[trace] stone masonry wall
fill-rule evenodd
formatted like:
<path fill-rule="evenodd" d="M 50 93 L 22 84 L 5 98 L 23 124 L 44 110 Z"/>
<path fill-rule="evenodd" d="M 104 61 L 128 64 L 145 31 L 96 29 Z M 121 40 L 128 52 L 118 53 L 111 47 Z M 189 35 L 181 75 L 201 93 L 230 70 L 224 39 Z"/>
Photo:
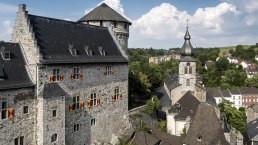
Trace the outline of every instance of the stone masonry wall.
<path fill-rule="evenodd" d="M 24 5 L 19 5 L 19 10 L 17 14 L 17 15 L 13 32 L 12 37 L 12 42 L 20 44 L 22 51 L 25 57 L 24 57 L 26 61 L 26 66 L 29 72 L 30 77 L 32 78 L 33 82 L 36 82 L 36 68 L 35 64 L 39 62 L 39 55 L 37 43 L 35 39 L 35 34 L 33 33 L 33 29 L 27 17 L 28 17 L 28 14 L 26 10 L 26 6 Z"/>
<path fill-rule="evenodd" d="M 14 108 L 14 118 L 12 119 L 7 119 L 1 120 L 0 118 L 0 145 L 13 145 L 14 143 L 15 138 L 19 137 L 24 136 L 24 144 L 27 145 L 35 145 L 36 143 L 35 136 L 36 130 L 35 126 L 36 122 L 36 102 L 34 98 L 33 89 L 34 88 L 29 88 L 25 89 L 15 89 L 3 91 L 2 89 L 0 92 L 0 100 L 3 101 L 7 101 L 8 107 L 6 108 Z M 28 113 L 24 115 L 23 110 L 24 106 L 28 106 Z"/>
<path fill-rule="evenodd" d="M 60 68 L 60 74 L 65 78 L 57 83 L 66 91 L 67 95 L 65 101 L 59 103 L 65 102 L 65 139 L 67 145 L 86 145 L 95 142 L 108 142 L 106 143 L 114 142 L 115 137 L 119 137 L 126 132 L 125 131 L 131 127 L 128 118 L 128 68 L 127 64 L 84 64 L 80 65 L 50 65 L 39 68 L 39 90 L 46 83 L 52 83 L 49 80 L 49 76 L 52 75 L 54 68 Z M 73 96 L 80 96 L 80 102 L 84 102 L 84 108 L 77 110 L 69 111 L 69 106 L 73 103 Z M 100 98 L 100 103 L 99 105 L 88 108 L 87 103 L 89 99 L 92 92 L 96 92 L 98 100 Z M 83 80 L 71 80 L 71 74 L 74 67 L 78 67 L 83 75 Z M 120 92 L 119 94 L 122 94 L 122 98 L 120 98 L 114 102 L 112 101 L 112 97 L 114 94 L 114 90 L 118 85 Z M 111 75 L 105 75 L 106 70 L 106 66 L 112 66 L 112 70 L 115 73 Z M 74 133 L 74 125 L 79 123 L 79 131 Z M 95 119 L 95 125 L 91 126 L 91 119 Z M 48 122 L 43 122 L 47 125 L 53 123 L 50 119 Z M 51 104 L 49 104 L 48 108 L 51 108 Z"/>

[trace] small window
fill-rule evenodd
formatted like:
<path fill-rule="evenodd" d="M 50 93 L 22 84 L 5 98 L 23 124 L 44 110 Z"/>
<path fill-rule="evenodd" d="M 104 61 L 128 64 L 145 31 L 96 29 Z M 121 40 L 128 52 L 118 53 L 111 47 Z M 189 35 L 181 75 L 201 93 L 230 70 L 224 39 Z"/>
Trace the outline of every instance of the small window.
<path fill-rule="evenodd" d="M 24 136 L 20 136 L 22 137 L 18 137 L 14 139 L 14 145 L 24 145 Z"/>
<path fill-rule="evenodd" d="M 56 110 L 53 110 L 52 115 L 54 117 L 56 117 Z"/>
<path fill-rule="evenodd" d="M 90 46 L 85 46 L 85 51 L 88 56 L 91 56 L 92 54 L 92 50 L 88 47 Z"/>
<path fill-rule="evenodd" d="M 60 69 L 53 69 L 53 81 L 59 81 L 60 79 Z"/>
<path fill-rule="evenodd" d="M 115 92 L 114 97 L 115 95 L 114 99 L 117 100 L 119 99 L 119 95 L 120 93 L 118 85 L 116 88 L 115 86 L 114 94 Z"/>
<path fill-rule="evenodd" d="M 78 132 L 79 130 L 79 124 L 75 124 L 74 127 L 74 132 Z"/>
<path fill-rule="evenodd" d="M 23 108 L 23 112 L 24 114 L 28 114 L 28 108 L 29 110 L 28 106 L 24 106 Z"/>
<path fill-rule="evenodd" d="M 185 74 L 188 74 L 188 69 L 186 65 L 185 68 Z"/>
<path fill-rule="evenodd" d="M 192 74 L 192 67 L 190 65 L 189 70 L 189 74 Z"/>
<path fill-rule="evenodd" d="M 74 98 L 73 96 L 73 102 L 74 110 L 78 110 L 80 107 L 80 102 L 79 104 L 80 98 L 79 96 L 75 96 Z"/>
<path fill-rule="evenodd" d="M 198 135 L 197 137 L 197 141 L 202 141 L 202 135 Z"/>
<path fill-rule="evenodd" d="M 11 57 L 10 52 L 4 52 L 3 56 L 4 54 L 4 60 L 10 60 L 10 55 Z"/>
<path fill-rule="evenodd" d="M 91 126 L 94 126 L 96 122 L 94 117 L 92 120 L 91 118 Z"/>
<path fill-rule="evenodd" d="M 100 26 L 103 26 L 103 21 L 100 21 Z"/>
<path fill-rule="evenodd" d="M 186 85 L 189 86 L 190 86 L 190 79 L 187 79 Z"/>
<path fill-rule="evenodd" d="M 0 101 L 1 105 L 0 109 L 1 111 L 1 119 L 6 119 L 7 117 L 7 102 L 6 101 L 2 101 L 1 103 Z"/>
<path fill-rule="evenodd" d="M 80 71 L 80 69 L 79 68 L 75 68 L 73 69 L 74 77 L 73 75 L 74 79 L 79 79 Z"/>
<path fill-rule="evenodd" d="M 53 134 L 51 137 L 51 142 L 53 142 L 57 141 L 57 134 Z"/>
<path fill-rule="evenodd" d="M 90 97 L 91 97 L 90 100 L 91 100 L 91 104 L 89 105 L 94 106 L 98 105 L 97 104 L 97 96 L 95 91 L 94 93 L 92 93 Z"/>
<path fill-rule="evenodd" d="M 112 66 L 106 66 L 106 73 L 105 71 L 106 75 L 112 75 Z"/>

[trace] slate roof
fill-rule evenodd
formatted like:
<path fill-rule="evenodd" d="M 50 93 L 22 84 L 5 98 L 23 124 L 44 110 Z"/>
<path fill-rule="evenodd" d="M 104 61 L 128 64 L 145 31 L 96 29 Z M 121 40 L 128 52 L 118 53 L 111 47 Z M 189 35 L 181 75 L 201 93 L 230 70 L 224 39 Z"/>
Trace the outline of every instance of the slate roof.
<path fill-rule="evenodd" d="M 220 89 L 220 93 L 222 94 L 222 97 L 231 97 L 231 95 L 229 91 L 230 90 L 224 89 Z"/>
<path fill-rule="evenodd" d="M 170 90 L 174 90 L 172 89 L 176 88 L 182 84 L 179 84 L 179 79 L 177 74 L 174 75 L 171 75 L 167 77 L 167 78 L 164 82 L 168 88 Z"/>
<path fill-rule="evenodd" d="M 44 87 L 43 94 L 43 98 L 53 98 L 62 96 L 66 95 L 66 92 L 56 83 L 47 83 L 49 84 L 45 84 Z"/>
<path fill-rule="evenodd" d="M 128 62 L 128 60 L 122 56 L 119 49 L 117 45 L 113 39 L 107 28 L 89 25 L 80 23 L 50 18 L 32 15 L 28 14 L 28 18 L 35 34 L 35 37 L 41 53 L 43 57 L 40 61 L 41 63 L 46 64 L 72 63 L 99 63 Z M 70 49 L 76 49 L 77 55 L 72 55 Z M 88 49 L 92 51 L 92 55 L 88 56 L 85 49 Z M 101 55 L 100 50 L 100 46 L 105 51 L 106 55 Z"/>
<path fill-rule="evenodd" d="M 33 87 L 34 85 L 30 79 L 27 73 L 25 66 L 25 61 L 21 51 L 20 45 L 16 43 L 12 43 L 0 42 L 0 47 L 1 51 L 0 58 L 0 75 L 1 75 L 3 79 L 1 80 L 0 81 L 0 90 L 5 89 L 19 88 L 28 87 Z M 10 60 L 4 60 L 2 54 L 5 52 L 10 52 Z"/>
<path fill-rule="evenodd" d="M 194 115 L 194 112 L 195 114 L 197 108 L 200 103 L 196 98 L 190 91 L 189 91 L 185 93 L 185 95 L 180 98 L 177 103 L 176 102 L 173 106 L 172 105 L 168 111 L 170 113 L 177 113 L 174 118 L 177 120 L 185 120 L 189 115 L 192 119 Z"/>
<path fill-rule="evenodd" d="M 132 141 L 132 144 L 139 145 L 158 145 L 161 141 L 161 140 L 155 137 L 151 134 L 144 131 L 137 131 L 135 134 L 135 135 Z"/>
<path fill-rule="evenodd" d="M 243 95 L 248 94 L 258 94 L 258 89 L 256 88 L 241 88 L 240 91 Z"/>
<path fill-rule="evenodd" d="M 91 11 L 87 14 L 81 18 L 80 17 L 79 22 L 94 21 L 98 21 L 102 20 L 109 21 L 116 21 L 125 22 L 131 25 L 131 22 L 129 21 L 121 15 L 106 4 L 104 3 L 102 3 L 102 4 L 98 6 L 98 7 Z"/>
<path fill-rule="evenodd" d="M 246 126 L 247 134 L 250 140 L 254 141 L 258 141 L 258 118 L 246 124 Z"/>
<path fill-rule="evenodd" d="M 241 95 L 241 92 L 238 90 L 229 90 L 231 94 L 236 95 Z"/>
<path fill-rule="evenodd" d="M 199 104 L 195 114 L 193 118 L 189 129 L 186 136 L 183 141 L 184 144 L 193 145 L 229 145 L 229 144 L 226 140 L 222 129 L 220 124 L 213 107 L 207 103 L 204 102 Z M 201 137 L 201 141 L 197 141 L 198 137 Z"/>
<path fill-rule="evenodd" d="M 156 137 L 161 140 L 161 145 L 182 145 L 182 137 L 169 134 L 170 133 L 160 132 L 153 132 L 152 134 Z"/>
<path fill-rule="evenodd" d="M 206 90 L 206 94 L 207 96 L 211 96 L 215 98 L 218 97 L 222 97 L 222 96 L 220 92 L 219 88 L 206 88 L 207 92 Z"/>

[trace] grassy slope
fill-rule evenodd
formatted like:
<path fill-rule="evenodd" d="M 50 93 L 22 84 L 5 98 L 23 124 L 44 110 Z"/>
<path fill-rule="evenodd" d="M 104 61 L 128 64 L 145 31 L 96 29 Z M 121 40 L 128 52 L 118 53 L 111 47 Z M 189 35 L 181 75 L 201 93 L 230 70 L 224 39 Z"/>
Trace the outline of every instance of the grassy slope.
<path fill-rule="evenodd" d="M 236 46 L 227 46 L 225 47 L 219 47 L 220 49 L 220 55 L 221 57 L 223 53 L 226 52 L 227 55 L 228 51 L 232 49 L 235 50 Z M 246 49 L 252 46 L 253 45 L 241 45 L 245 48 L 243 49 Z M 255 50 L 258 51 L 258 47 L 256 47 Z"/>

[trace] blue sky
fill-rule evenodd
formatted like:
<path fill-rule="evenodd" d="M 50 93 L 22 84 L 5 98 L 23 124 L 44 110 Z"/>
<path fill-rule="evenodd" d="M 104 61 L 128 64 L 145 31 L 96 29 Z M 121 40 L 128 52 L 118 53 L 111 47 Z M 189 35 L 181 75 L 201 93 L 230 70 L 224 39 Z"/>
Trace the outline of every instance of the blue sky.
<path fill-rule="evenodd" d="M 186 19 L 189 18 L 190 32 L 192 37 L 191 41 L 194 47 L 206 47 L 225 46 L 241 44 L 254 44 L 258 42 L 258 21 L 256 17 L 258 16 L 258 0 L 173 0 L 102 0 L 78 0 L 74 1 L 68 0 L 57 0 L 53 1 L 47 0 L 42 1 L 22 0 L 0 0 L 0 40 L 10 41 L 11 37 L 12 29 L 14 25 L 18 5 L 22 3 L 27 4 L 27 9 L 31 14 L 70 20 L 75 21 L 94 8 L 99 4 L 104 1 L 114 9 L 131 20 L 133 24 L 130 29 L 129 47 L 162 48 L 180 47 L 183 43 L 183 36 L 185 32 Z"/>

